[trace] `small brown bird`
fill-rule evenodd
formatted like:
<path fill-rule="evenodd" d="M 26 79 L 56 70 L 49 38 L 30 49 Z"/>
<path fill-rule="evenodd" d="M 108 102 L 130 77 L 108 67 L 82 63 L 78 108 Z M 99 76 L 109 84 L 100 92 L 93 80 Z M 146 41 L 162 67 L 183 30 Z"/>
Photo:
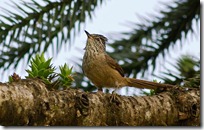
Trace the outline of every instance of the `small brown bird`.
<path fill-rule="evenodd" d="M 85 53 L 83 59 L 82 68 L 84 73 L 92 82 L 98 89 L 100 91 L 102 91 L 102 87 L 113 88 L 119 88 L 125 86 L 135 87 L 139 88 L 156 89 L 161 87 L 163 88 L 172 87 L 173 85 L 157 83 L 149 81 L 141 80 L 132 78 L 124 77 L 124 72 L 120 65 L 114 60 L 106 53 L 106 44 L 107 38 L 102 35 L 96 34 L 89 34 L 86 30 L 85 32 L 88 38 L 85 49 Z"/>

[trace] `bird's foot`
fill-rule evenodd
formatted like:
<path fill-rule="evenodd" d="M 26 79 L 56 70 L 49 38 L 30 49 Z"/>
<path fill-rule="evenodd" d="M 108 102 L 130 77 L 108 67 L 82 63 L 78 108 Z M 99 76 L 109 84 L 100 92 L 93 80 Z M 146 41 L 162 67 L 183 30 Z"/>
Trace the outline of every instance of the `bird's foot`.
<path fill-rule="evenodd" d="M 110 97 L 110 102 L 114 102 L 117 101 L 117 96 L 118 96 L 116 92 L 114 91 L 113 91 Z"/>
<path fill-rule="evenodd" d="M 97 94 L 98 93 L 103 93 L 103 89 L 102 88 L 98 88 Z"/>

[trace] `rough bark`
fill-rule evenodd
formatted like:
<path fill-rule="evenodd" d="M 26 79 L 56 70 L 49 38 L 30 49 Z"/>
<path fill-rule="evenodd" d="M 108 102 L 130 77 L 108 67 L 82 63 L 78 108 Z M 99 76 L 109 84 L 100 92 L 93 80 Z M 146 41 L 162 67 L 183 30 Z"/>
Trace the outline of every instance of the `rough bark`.
<path fill-rule="evenodd" d="M 82 92 L 82 91 L 75 89 L 70 89 L 62 91 L 57 91 L 55 90 L 51 91 L 47 90 L 45 84 L 38 80 L 28 79 L 24 79 L 16 82 L 8 83 L 0 83 L 0 125 L 9 126 L 23 125 L 40 126 L 60 126 L 64 125 L 69 126 L 153 126 L 172 126 L 187 125 L 200 126 L 200 90 L 198 89 L 185 90 L 181 89 L 175 89 L 152 96 L 123 96 L 117 95 L 112 101 L 112 94 Z"/>

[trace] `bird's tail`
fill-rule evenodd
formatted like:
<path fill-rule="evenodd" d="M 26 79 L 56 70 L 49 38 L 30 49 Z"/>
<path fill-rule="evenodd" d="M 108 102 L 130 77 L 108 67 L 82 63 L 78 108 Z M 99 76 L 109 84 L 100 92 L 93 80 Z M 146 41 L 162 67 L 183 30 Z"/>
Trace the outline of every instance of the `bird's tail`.
<path fill-rule="evenodd" d="M 154 82 L 142 80 L 131 78 L 125 78 L 127 82 L 127 86 L 141 88 L 153 89 L 162 88 L 171 88 L 175 85 L 163 84 Z"/>

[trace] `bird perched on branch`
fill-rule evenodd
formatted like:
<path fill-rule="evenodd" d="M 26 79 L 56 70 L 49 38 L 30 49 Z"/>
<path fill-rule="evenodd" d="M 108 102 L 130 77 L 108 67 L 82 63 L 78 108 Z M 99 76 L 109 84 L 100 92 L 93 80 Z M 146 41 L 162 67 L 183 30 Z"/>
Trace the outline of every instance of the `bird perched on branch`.
<path fill-rule="evenodd" d="M 166 88 L 173 87 L 173 85 L 157 83 L 133 78 L 124 77 L 124 72 L 120 65 L 106 53 L 106 44 L 107 38 L 102 35 L 96 34 L 91 34 L 86 31 L 85 32 L 87 36 L 87 41 L 85 49 L 85 53 L 83 59 L 82 68 L 84 73 L 92 82 L 98 89 L 101 92 L 103 87 L 112 88 L 117 88 L 115 89 L 125 86 L 127 86 L 139 88 L 145 88 L 149 89 Z"/>

